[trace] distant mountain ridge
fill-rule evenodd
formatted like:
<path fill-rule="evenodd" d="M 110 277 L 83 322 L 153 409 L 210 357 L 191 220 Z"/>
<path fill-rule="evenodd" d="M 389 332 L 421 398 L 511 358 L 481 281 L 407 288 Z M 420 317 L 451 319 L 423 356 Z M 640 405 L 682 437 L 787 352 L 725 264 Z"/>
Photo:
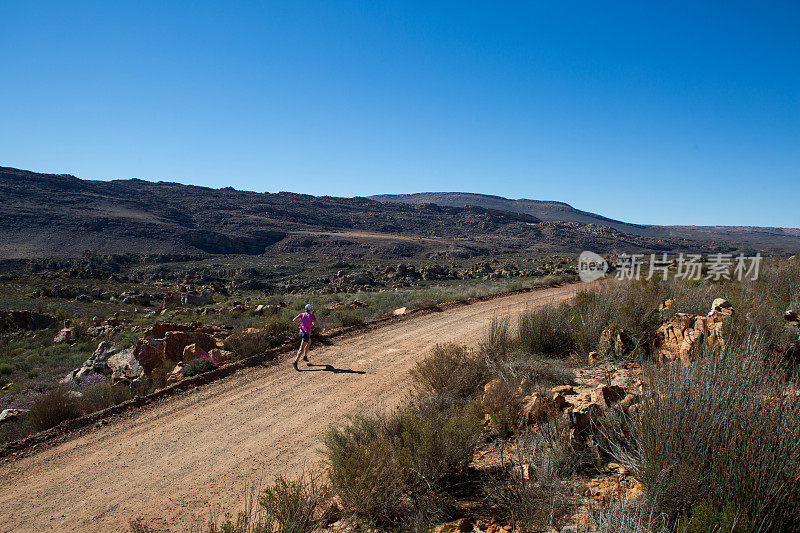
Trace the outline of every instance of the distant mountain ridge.
<path fill-rule="evenodd" d="M 755 227 L 749 226 L 664 226 L 635 224 L 612 219 L 598 214 L 579 210 L 564 202 L 523 199 L 510 199 L 498 196 L 474 193 L 454 192 L 425 192 L 410 194 L 387 194 L 370 196 L 371 199 L 392 203 L 419 204 L 429 203 L 445 206 L 457 206 L 472 205 L 529 214 L 547 222 L 575 222 L 583 224 L 598 224 L 610 227 L 620 232 L 652 238 L 672 238 L 719 242 L 733 242 L 755 246 L 762 246 L 795 249 L 799 246 L 800 228 Z"/>
<path fill-rule="evenodd" d="M 85 252 L 106 254 L 121 253 L 297 254 L 336 257 L 410 257 L 434 259 L 508 253 L 596 252 L 675 251 L 721 251 L 765 249 L 783 251 L 800 249 L 800 234 L 777 234 L 770 228 L 690 230 L 633 225 L 577 210 L 559 202 L 542 202 L 456 193 L 433 193 L 403 197 L 404 201 L 386 201 L 393 196 L 378 197 L 384 199 L 321 197 L 286 192 L 262 193 L 132 179 L 105 181 L 83 180 L 67 174 L 45 174 L 0 166 L 0 259 L 77 256 Z"/>

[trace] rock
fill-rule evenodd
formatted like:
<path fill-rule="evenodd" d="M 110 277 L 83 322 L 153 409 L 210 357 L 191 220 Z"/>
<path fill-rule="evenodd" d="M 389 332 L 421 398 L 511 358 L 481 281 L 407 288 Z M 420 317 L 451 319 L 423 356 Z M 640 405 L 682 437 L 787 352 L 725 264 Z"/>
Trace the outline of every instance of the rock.
<path fill-rule="evenodd" d="M 630 409 L 632 407 L 639 404 L 642 400 L 638 394 L 629 393 L 620 401 L 618 405 L 623 411 L 628 412 Z"/>
<path fill-rule="evenodd" d="M 84 380 L 90 375 L 94 374 L 94 371 L 92 367 L 82 367 L 75 371 L 73 376 L 74 380 L 79 382 Z"/>
<path fill-rule="evenodd" d="M 633 349 L 633 345 L 627 333 L 621 328 L 614 323 L 605 329 L 601 334 L 598 346 L 598 352 L 603 357 L 620 358 L 630 353 Z"/>
<path fill-rule="evenodd" d="M 233 352 L 217 348 L 213 348 L 209 353 L 214 361 L 218 366 L 228 362 L 232 359 Z"/>
<path fill-rule="evenodd" d="M 659 307 L 659 312 L 663 314 L 664 313 L 672 308 L 676 300 L 672 299 L 666 299 Z"/>
<path fill-rule="evenodd" d="M 210 357 L 209 353 L 197 344 L 192 344 L 185 347 L 183 351 L 181 361 L 184 362 L 189 361 L 203 357 Z"/>
<path fill-rule="evenodd" d="M 587 361 L 589 366 L 591 366 L 594 364 L 598 357 L 598 352 L 596 351 L 590 351 L 587 357 L 588 361 Z"/>
<path fill-rule="evenodd" d="M 54 337 L 53 342 L 55 344 L 60 344 L 73 341 L 76 337 L 76 333 L 74 329 L 75 328 L 65 327 Z"/>
<path fill-rule="evenodd" d="M 71 399 L 74 400 L 80 400 L 84 398 L 84 396 L 81 392 L 74 390 L 70 390 L 65 393 L 66 397 Z"/>
<path fill-rule="evenodd" d="M 142 367 L 133 355 L 133 347 L 115 353 L 106 361 L 107 367 L 111 370 L 112 384 L 121 381 L 132 380 L 140 377 L 145 373 Z"/>
<path fill-rule="evenodd" d="M 553 393 L 550 398 L 551 403 L 555 408 L 559 410 L 563 410 L 573 405 L 565 399 L 566 398 L 560 393 Z"/>
<path fill-rule="evenodd" d="M 734 315 L 734 310 L 732 305 L 726 299 L 722 298 L 716 298 L 713 302 L 710 310 L 707 316 L 712 316 L 716 314 L 721 314 L 726 316 L 730 316 Z"/>
<path fill-rule="evenodd" d="M 166 384 L 169 385 L 173 384 L 179 381 L 184 377 L 182 375 L 183 365 L 178 363 L 172 371 L 166 380 Z"/>
<path fill-rule="evenodd" d="M 800 327 L 800 316 L 793 310 L 787 310 L 784 314 L 784 320 L 790 325 L 796 326 Z"/>
<path fill-rule="evenodd" d="M 694 358 L 705 336 L 706 325 L 704 321 L 699 321 L 697 316 L 685 313 L 678 313 L 656 331 L 656 345 L 658 358 L 660 362 L 678 359 L 687 364 Z"/>
<path fill-rule="evenodd" d="M 101 341 L 95 351 L 89 359 L 84 364 L 85 367 L 91 367 L 98 373 L 105 373 L 109 371 L 107 364 L 108 361 L 111 356 L 119 350 L 110 342 L 106 341 Z"/>
<path fill-rule="evenodd" d="M 624 398 L 626 394 L 626 392 L 624 388 L 618 385 L 601 385 L 597 387 L 598 395 L 598 403 L 602 409 L 606 409 L 610 408 Z"/>
<path fill-rule="evenodd" d="M 18 421 L 27 411 L 22 409 L 4 409 L 0 414 L 0 426 L 4 425 L 4 424 Z"/>
<path fill-rule="evenodd" d="M 573 387 L 569 385 L 562 385 L 551 388 L 551 394 L 560 394 L 564 396 L 575 395 L 576 393 Z"/>
<path fill-rule="evenodd" d="M 601 407 L 596 403 L 592 402 L 575 406 L 575 407 L 566 411 L 570 429 L 573 429 L 577 438 L 584 436 L 587 432 L 596 422 L 602 415 L 603 411 Z"/>
<path fill-rule="evenodd" d="M 484 385 L 484 393 L 482 397 L 482 402 L 485 412 L 490 414 L 500 411 L 506 404 L 508 397 L 508 392 L 507 387 L 503 381 L 499 379 L 494 379 Z"/>
<path fill-rule="evenodd" d="M 540 422 L 546 421 L 557 409 L 550 399 L 538 393 L 533 393 L 522 400 L 523 406 L 517 422 L 518 427 L 522 428 L 529 427 Z"/>
<path fill-rule="evenodd" d="M 153 379 L 158 383 L 162 382 L 177 364 L 186 360 L 184 354 L 186 347 L 192 345 L 196 345 L 187 355 L 195 352 L 208 354 L 211 349 L 223 347 L 223 342 L 213 335 L 225 334 L 223 330 L 198 323 L 188 324 L 177 324 L 165 322 L 155 324 L 145 332 L 144 336 L 134 346 L 133 355 L 141 366 L 146 377 Z"/>
<path fill-rule="evenodd" d="M 404 315 L 408 313 L 407 307 L 403 307 L 396 309 L 391 313 L 395 316 L 400 316 Z"/>
<path fill-rule="evenodd" d="M 473 531 L 473 522 L 465 517 L 454 522 L 438 525 L 433 531 L 437 533 L 467 533 Z"/>

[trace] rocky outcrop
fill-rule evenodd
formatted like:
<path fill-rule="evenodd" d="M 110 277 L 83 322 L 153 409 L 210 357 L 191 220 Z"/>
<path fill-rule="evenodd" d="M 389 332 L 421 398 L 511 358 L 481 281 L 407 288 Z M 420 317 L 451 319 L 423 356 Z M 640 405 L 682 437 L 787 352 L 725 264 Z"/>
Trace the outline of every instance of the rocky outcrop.
<path fill-rule="evenodd" d="M 224 349 L 224 345 L 221 339 L 226 336 L 226 332 L 219 328 L 198 323 L 186 324 L 178 324 L 167 322 L 161 322 L 153 325 L 136 344 L 133 349 L 133 355 L 136 360 L 143 370 L 144 377 L 153 381 L 154 386 L 160 386 L 164 384 L 167 376 L 171 373 L 177 364 L 186 361 L 185 357 L 191 357 L 191 353 L 207 353 L 214 349 Z M 185 349 L 190 346 L 194 347 L 188 351 Z"/>
<path fill-rule="evenodd" d="M 734 316 L 735 312 L 731 304 L 726 299 L 716 298 L 712 304 L 711 309 L 707 315 L 702 316 L 685 313 L 677 313 L 667 322 L 660 327 L 656 333 L 656 352 L 660 362 L 672 361 L 678 359 L 688 365 L 697 355 L 704 341 L 719 347 L 724 346 L 724 336 L 723 329 L 724 325 L 730 317 Z"/>
<path fill-rule="evenodd" d="M 32 330 L 39 330 L 48 328 L 55 325 L 57 321 L 55 317 L 30 311 L 16 311 L 0 310 L 0 332 L 9 329 Z"/>
<path fill-rule="evenodd" d="M 129 384 L 133 380 L 142 376 L 143 370 L 133 356 L 133 348 L 119 349 L 109 341 L 101 341 L 93 353 L 83 364 L 66 375 L 59 383 L 66 384 L 83 381 L 93 374 L 101 374 L 110 376 L 113 384 Z"/>

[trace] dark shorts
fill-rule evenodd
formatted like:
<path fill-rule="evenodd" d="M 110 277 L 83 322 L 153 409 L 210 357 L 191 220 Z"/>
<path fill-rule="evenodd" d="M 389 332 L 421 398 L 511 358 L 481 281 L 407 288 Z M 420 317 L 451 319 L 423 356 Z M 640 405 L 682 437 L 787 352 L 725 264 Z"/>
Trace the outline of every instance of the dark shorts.
<path fill-rule="evenodd" d="M 299 334 L 301 341 L 310 341 L 311 336 L 310 333 L 308 333 L 301 331 Z"/>

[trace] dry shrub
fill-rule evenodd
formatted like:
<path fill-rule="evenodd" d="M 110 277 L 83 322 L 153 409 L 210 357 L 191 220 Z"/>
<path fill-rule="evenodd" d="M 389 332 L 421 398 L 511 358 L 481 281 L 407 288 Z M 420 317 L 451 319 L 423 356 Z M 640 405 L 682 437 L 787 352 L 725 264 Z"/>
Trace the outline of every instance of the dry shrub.
<path fill-rule="evenodd" d="M 48 429 L 56 426 L 62 422 L 82 416 L 85 412 L 85 406 L 82 400 L 71 397 L 66 389 L 59 387 L 41 396 L 33 405 L 30 411 L 29 416 L 35 428 L 40 431 Z"/>
<path fill-rule="evenodd" d="M 429 525 L 445 519 L 451 514 L 451 498 L 447 497 L 448 482 L 463 472 L 472 457 L 480 430 L 479 415 L 473 405 L 441 409 L 437 404 L 424 401 L 403 407 L 390 415 L 351 418 L 345 425 L 330 430 L 325 439 L 326 453 L 330 468 L 329 474 L 331 486 L 349 512 L 366 522 L 388 527 L 399 527 L 404 530 L 425 530 Z"/>
<path fill-rule="evenodd" d="M 234 359 L 245 358 L 263 353 L 268 350 L 284 344 L 288 340 L 294 337 L 291 324 L 283 320 L 275 318 L 268 321 L 264 329 L 252 330 L 244 330 L 233 334 L 225 340 L 225 348 L 234 353 Z"/>
<path fill-rule="evenodd" d="M 673 517 L 704 501 L 720 510 L 732 505 L 742 516 L 749 517 L 757 530 L 789 530 L 791 525 L 800 523 L 800 401 L 784 379 L 775 361 L 761 350 L 764 341 L 753 335 L 748 342 L 736 344 L 729 342 L 723 352 L 711 351 L 686 368 L 676 364 L 663 372 L 653 372 L 649 378 L 654 394 L 644 396 L 640 416 L 633 420 L 617 440 L 616 454 L 648 488 L 648 493 L 664 512 Z"/>
<path fill-rule="evenodd" d="M 454 402 L 469 400 L 479 394 L 482 387 L 488 378 L 489 374 L 484 360 L 473 353 L 466 346 L 453 344 L 435 345 L 428 357 L 422 361 L 417 363 L 410 373 L 416 389 L 420 393 L 426 395 L 437 395 Z"/>
<path fill-rule="evenodd" d="M 329 487 L 318 472 L 310 470 L 302 473 L 297 479 L 291 481 L 279 475 L 272 484 L 263 490 L 259 490 L 254 487 L 246 487 L 244 509 L 235 516 L 227 514 L 222 521 L 211 520 L 207 527 L 191 529 L 194 531 L 200 529 L 213 533 L 270 533 L 274 531 L 289 533 L 307 533 L 324 529 L 330 518 L 326 515 L 331 502 Z"/>
<path fill-rule="evenodd" d="M 557 421 L 542 425 L 536 430 L 519 437 L 513 452 L 509 456 L 509 463 L 503 464 L 499 471 L 489 475 L 485 487 L 487 504 L 504 520 L 510 522 L 513 527 L 531 531 L 541 531 L 562 526 L 571 512 L 570 491 L 561 481 L 579 471 L 584 460 L 584 453 L 574 450 L 569 442 L 568 433 Z"/>
<path fill-rule="evenodd" d="M 572 310 L 568 304 L 562 304 L 557 306 L 547 306 L 522 314 L 519 319 L 516 343 L 522 351 L 529 354 L 555 358 L 564 358 L 570 355 L 576 347 L 575 339 L 571 324 Z"/>

